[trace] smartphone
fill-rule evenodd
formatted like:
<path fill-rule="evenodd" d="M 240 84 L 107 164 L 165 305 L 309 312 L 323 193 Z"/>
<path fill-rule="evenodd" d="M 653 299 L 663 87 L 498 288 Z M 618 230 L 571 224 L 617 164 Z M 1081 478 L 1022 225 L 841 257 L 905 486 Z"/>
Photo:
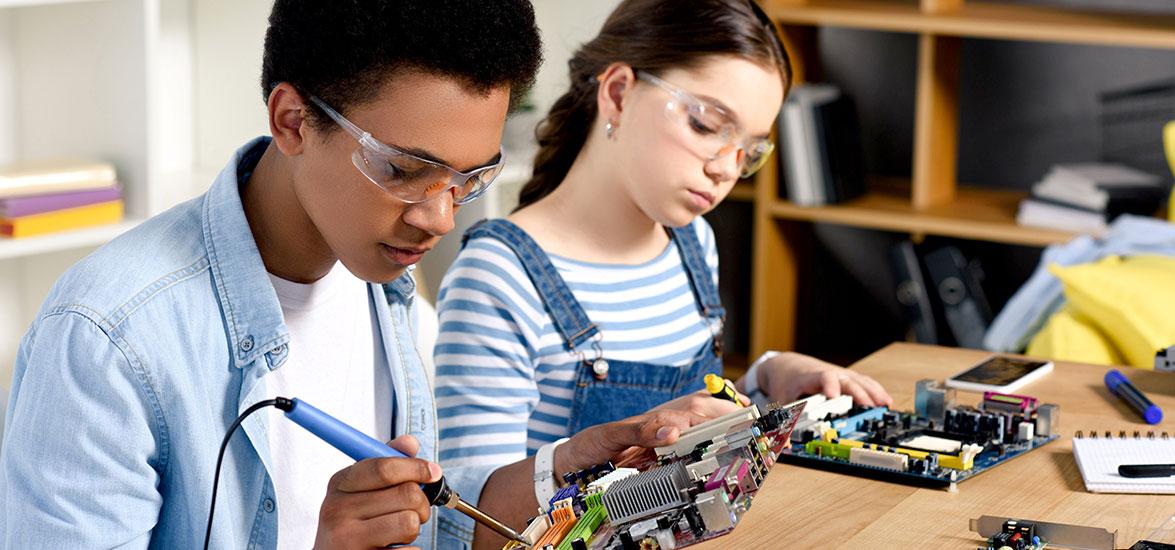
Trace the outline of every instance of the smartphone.
<path fill-rule="evenodd" d="M 996 355 L 987 358 L 981 362 L 945 380 L 946 386 L 966 391 L 980 392 L 989 391 L 1005 393 L 1015 390 L 1053 371 L 1053 362 L 1024 359 Z"/>

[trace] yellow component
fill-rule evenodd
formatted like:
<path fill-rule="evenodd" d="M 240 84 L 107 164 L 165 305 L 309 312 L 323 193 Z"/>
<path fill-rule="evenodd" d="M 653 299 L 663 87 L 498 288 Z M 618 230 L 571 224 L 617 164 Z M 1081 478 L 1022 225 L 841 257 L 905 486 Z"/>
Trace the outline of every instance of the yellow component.
<path fill-rule="evenodd" d="M 725 381 L 718 375 L 712 373 L 705 375 L 704 380 L 707 390 L 712 394 L 721 393 L 724 388 L 725 390 Z"/>
<path fill-rule="evenodd" d="M 821 436 L 822 440 L 826 442 L 830 442 L 835 439 L 837 439 L 840 437 L 836 429 L 828 428 L 822 432 Z"/>
<path fill-rule="evenodd" d="M 950 468 L 958 470 L 969 470 L 973 468 L 974 459 L 982 450 L 982 446 L 972 444 L 968 444 L 963 446 L 958 456 L 940 456 L 939 463 L 940 467 Z"/>
<path fill-rule="evenodd" d="M 1164 141 L 1167 159 L 1173 174 L 1175 174 L 1175 121 L 1171 121 L 1166 124 L 1163 131 Z M 1171 196 L 1170 203 L 1168 209 L 1168 217 L 1170 221 L 1175 222 L 1175 190 L 1173 190 Z"/>
<path fill-rule="evenodd" d="M 819 456 L 849 460 L 852 448 L 862 447 L 873 450 L 906 455 L 915 459 L 925 459 L 929 456 L 929 452 L 917 450 L 873 444 L 866 444 L 860 441 L 852 440 L 840 440 L 836 443 L 831 443 L 831 439 L 827 439 L 809 441 L 805 446 L 805 452 Z M 976 445 L 965 445 L 959 455 L 939 455 L 938 463 L 941 467 L 967 471 L 973 469 L 974 458 L 982 448 Z M 835 432 L 835 430 L 826 430 L 825 437 L 830 432 Z"/>
<path fill-rule="evenodd" d="M 940 456 L 939 462 L 939 466 L 958 470 L 970 470 L 973 466 L 973 461 L 964 462 L 959 456 Z"/>
<path fill-rule="evenodd" d="M 742 403 L 731 381 L 722 378 L 721 376 L 712 373 L 705 376 L 704 380 L 707 390 L 713 397 L 728 400 L 742 406 Z"/>

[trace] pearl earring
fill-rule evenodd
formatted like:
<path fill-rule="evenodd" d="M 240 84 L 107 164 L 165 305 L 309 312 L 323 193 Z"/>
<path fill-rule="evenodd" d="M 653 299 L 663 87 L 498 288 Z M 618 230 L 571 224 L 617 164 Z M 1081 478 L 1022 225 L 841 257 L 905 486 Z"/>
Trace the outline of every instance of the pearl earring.
<path fill-rule="evenodd" d="M 606 123 L 606 138 L 610 140 L 614 139 L 615 132 L 619 124 L 614 122 L 610 120 Z"/>

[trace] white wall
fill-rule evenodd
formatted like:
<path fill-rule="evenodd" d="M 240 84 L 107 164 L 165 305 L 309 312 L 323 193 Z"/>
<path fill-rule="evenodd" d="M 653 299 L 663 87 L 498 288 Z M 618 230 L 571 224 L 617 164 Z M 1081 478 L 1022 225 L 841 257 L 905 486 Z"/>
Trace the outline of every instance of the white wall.
<path fill-rule="evenodd" d="M 539 73 L 534 92 L 534 99 L 540 111 L 545 112 L 550 106 L 568 87 L 567 62 L 578 47 L 595 36 L 610 12 L 619 4 L 619 0 L 535 0 L 536 19 L 542 33 L 545 61 Z"/>
<path fill-rule="evenodd" d="M 226 161 L 241 144 L 254 137 L 268 134 L 267 115 L 259 85 L 264 36 L 272 0 L 193 0 L 195 147 L 195 163 L 199 174 L 212 178 L 220 171 Z"/>
<path fill-rule="evenodd" d="M 0 10 L 0 164 L 10 162 L 14 156 L 15 117 L 13 107 L 15 103 L 14 92 L 14 84 L 15 62 L 13 48 L 11 16 L 7 10 Z"/>

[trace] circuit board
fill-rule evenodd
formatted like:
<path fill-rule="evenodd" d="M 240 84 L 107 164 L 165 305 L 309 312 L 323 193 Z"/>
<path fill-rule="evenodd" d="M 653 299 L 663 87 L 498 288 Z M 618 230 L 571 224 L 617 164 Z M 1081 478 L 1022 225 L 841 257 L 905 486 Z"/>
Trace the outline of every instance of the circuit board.
<path fill-rule="evenodd" d="M 685 430 L 675 443 L 615 464 L 609 463 L 563 476 L 565 484 L 521 534 L 527 545 L 511 542 L 504 549 L 525 548 L 564 550 L 672 550 L 721 536 L 733 530 L 746 511 L 800 418 L 806 403 L 795 404 L 771 407 L 762 415 L 754 405 Z"/>
<path fill-rule="evenodd" d="M 820 395 L 810 399 L 791 436 L 792 446 L 780 452 L 779 461 L 877 479 L 921 486 L 955 488 L 955 484 L 964 481 L 1038 448 L 1058 438 L 1059 407 L 1040 403 L 1034 397 L 987 392 L 976 408 L 955 404 L 955 390 L 946 388 L 931 380 L 922 380 L 917 385 L 914 412 L 892 411 L 885 407 L 855 408 L 847 395 L 829 400 Z"/>

